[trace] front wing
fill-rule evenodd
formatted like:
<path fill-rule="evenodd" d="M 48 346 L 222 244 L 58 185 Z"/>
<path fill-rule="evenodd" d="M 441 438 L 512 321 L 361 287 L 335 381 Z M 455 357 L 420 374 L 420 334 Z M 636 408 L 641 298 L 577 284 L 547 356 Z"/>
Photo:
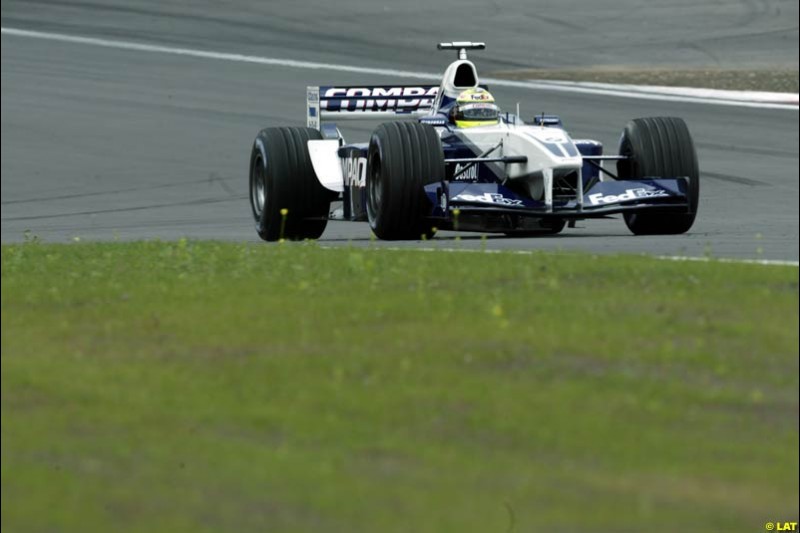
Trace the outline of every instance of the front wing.
<path fill-rule="evenodd" d="M 598 182 L 585 192 L 582 199 L 574 198 L 554 201 L 550 208 L 542 201 L 535 200 L 518 194 L 506 186 L 495 183 L 436 183 L 425 186 L 425 191 L 433 206 L 431 216 L 435 218 L 450 219 L 457 208 L 459 214 L 502 213 L 526 217 L 543 218 L 551 217 L 569 219 L 599 218 L 623 212 L 653 210 L 687 212 L 690 208 L 687 195 L 688 183 L 685 177 L 671 178 L 647 178 L 635 180 L 619 180 Z"/>

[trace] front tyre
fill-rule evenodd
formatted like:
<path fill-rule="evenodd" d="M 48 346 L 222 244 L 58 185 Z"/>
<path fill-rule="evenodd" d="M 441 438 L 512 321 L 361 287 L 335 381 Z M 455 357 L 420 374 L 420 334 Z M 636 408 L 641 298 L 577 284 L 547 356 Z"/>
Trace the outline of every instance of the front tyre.
<path fill-rule="evenodd" d="M 425 185 L 442 182 L 445 176 L 445 167 L 441 140 L 433 127 L 415 122 L 391 122 L 380 125 L 372 135 L 369 146 L 366 184 L 368 221 L 372 230 L 378 238 L 386 240 L 413 240 L 431 237 L 436 230 L 426 221 L 432 207 L 424 191 Z"/>
<path fill-rule="evenodd" d="M 691 228 L 696 217 L 699 198 L 699 171 L 695 147 L 687 126 L 681 118 L 668 117 L 637 118 L 629 122 L 624 129 L 620 142 L 619 154 L 630 158 L 617 162 L 618 175 L 622 179 L 635 179 L 649 177 L 687 177 L 689 209 L 686 213 L 624 213 L 624 219 L 626 224 L 633 233 L 639 235 L 666 234 L 683 234 Z"/>
<path fill-rule="evenodd" d="M 307 141 L 322 139 L 320 132 L 314 129 L 298 127 L 265 128 L 257 134 L 251 153 L 249 175 L 250 203 L 258 235 L 266 241 L 316 239 L 320 237 L 326 227 L 330 203 L 336 195 L 323 187 L 317 179 L 308 152 Z"/>

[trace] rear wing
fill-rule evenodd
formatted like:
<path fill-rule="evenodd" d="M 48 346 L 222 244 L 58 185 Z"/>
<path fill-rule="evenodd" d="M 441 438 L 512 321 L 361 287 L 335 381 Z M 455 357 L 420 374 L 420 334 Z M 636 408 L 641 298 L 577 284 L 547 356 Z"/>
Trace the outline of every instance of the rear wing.
<path fill-rule="evenodd" d="M 330 86 L 307 86 L 307 127 L 321 129 L 323 119 L 367 119 L 380 118 L 417 117 L 429 114 L 439 89 L 438 85 L 394 85 L 390 86 L 350 86 L 346 87 Z"/>

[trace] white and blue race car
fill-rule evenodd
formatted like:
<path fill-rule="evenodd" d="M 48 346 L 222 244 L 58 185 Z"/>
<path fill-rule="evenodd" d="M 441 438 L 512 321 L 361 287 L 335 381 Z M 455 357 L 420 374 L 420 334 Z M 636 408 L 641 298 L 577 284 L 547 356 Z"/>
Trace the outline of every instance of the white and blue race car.
<path fill-rule="evenodd" d="M 449 65 L 439 86 L 316 86 L 307 88 L 307 127 L 268 127 L 257 134 L 252 150 L 249 169 L 250 202 L 258 234 L 265 240 L 320 238 L 329 220 L 368 221 L 376 237 L 387 240 L 431 238 L 437 229 L 505 233 L 511 235 L 557 234 L 572 221 L 622 214 L 628 228 L 635 234 L 677 234 L 689 231 L 696 217 L 699 193 L 699 173 L 695 147 L 685 122 L 681 118 L 659 117 L 633 119 L 623 130 L 617 155 L 604 155 L 601 142 L 571 138 L 556 115 L 541 115 L 526 124 L 517 113 L 494 112 L 495 106 L 482 101 L 489 92 L 480 85 L 475 65 L 467 59 L 467 50 L 484 49 L 484 43 L 456 42 L 439 44 L 439 49 L 458 50 L 458 59 Z M 333 120 L 390 118 L 374 130 L 368 143 L 346 143 Z M 477 105 L 461 105 L 465 96 L 477 99 Z M 606 161 L 616 161 L 616 173 L 604 167 Z"/>

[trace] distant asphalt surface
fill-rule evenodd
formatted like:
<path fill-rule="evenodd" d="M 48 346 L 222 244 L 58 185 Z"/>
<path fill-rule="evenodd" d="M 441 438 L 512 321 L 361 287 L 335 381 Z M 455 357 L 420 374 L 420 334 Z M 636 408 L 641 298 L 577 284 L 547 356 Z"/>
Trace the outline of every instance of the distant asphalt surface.
<path fill-rule="evenodd" d="M 247 163 L 254 134 L 267 125 L 303 125 L 306 84 L 414 83 L 410 80 L 322 69 L 314 70 L 93 46 L 3 34 L 2 45 L 2 242 L 23 241 L 26 231 L 47 241 L 200 238 L 257 241 L 247 200 Z M 2 27 L 282 59 L 440 73 L 454 54 L 434 51 L 436 42 L 448 40 L 484 40 L 489 49 L 471 55 L 481 73 L 520 68 L 611 66 L 756 68 L 769 67 L 798 68 L 798 1 L 596 0 L 479 2 L 453 0 L 390 2 L 360 0 L 283 2 L 232 1 L 2 0 Z M 520 101 L 524 117 L 545 111 L 558 114 L 574 137 L 600 139 L 612 153 L 626 120 L 641 116 L 670 115 L 685 117 L 696 141 L 702 174 L 700 212 L 691 233 L 682 236 L 632 237 L 621 220 L 586 221 L 556 237 L 526 239 L 465 236 L 457 246 L 508 249 L 551 249 L 798 260 L 798 112 L 497 87 L 492 90 L 501 105 L 511 108 Z M 328 243 L 370 244 L 370 231 L 365 223 L 330 222 L 322 240 Z M 345 129 L 348 141 L 366 140 L 375 124 L 359 123 Z M 453 234 L 447 233 L 424 246 L 454 247 Z"/>

